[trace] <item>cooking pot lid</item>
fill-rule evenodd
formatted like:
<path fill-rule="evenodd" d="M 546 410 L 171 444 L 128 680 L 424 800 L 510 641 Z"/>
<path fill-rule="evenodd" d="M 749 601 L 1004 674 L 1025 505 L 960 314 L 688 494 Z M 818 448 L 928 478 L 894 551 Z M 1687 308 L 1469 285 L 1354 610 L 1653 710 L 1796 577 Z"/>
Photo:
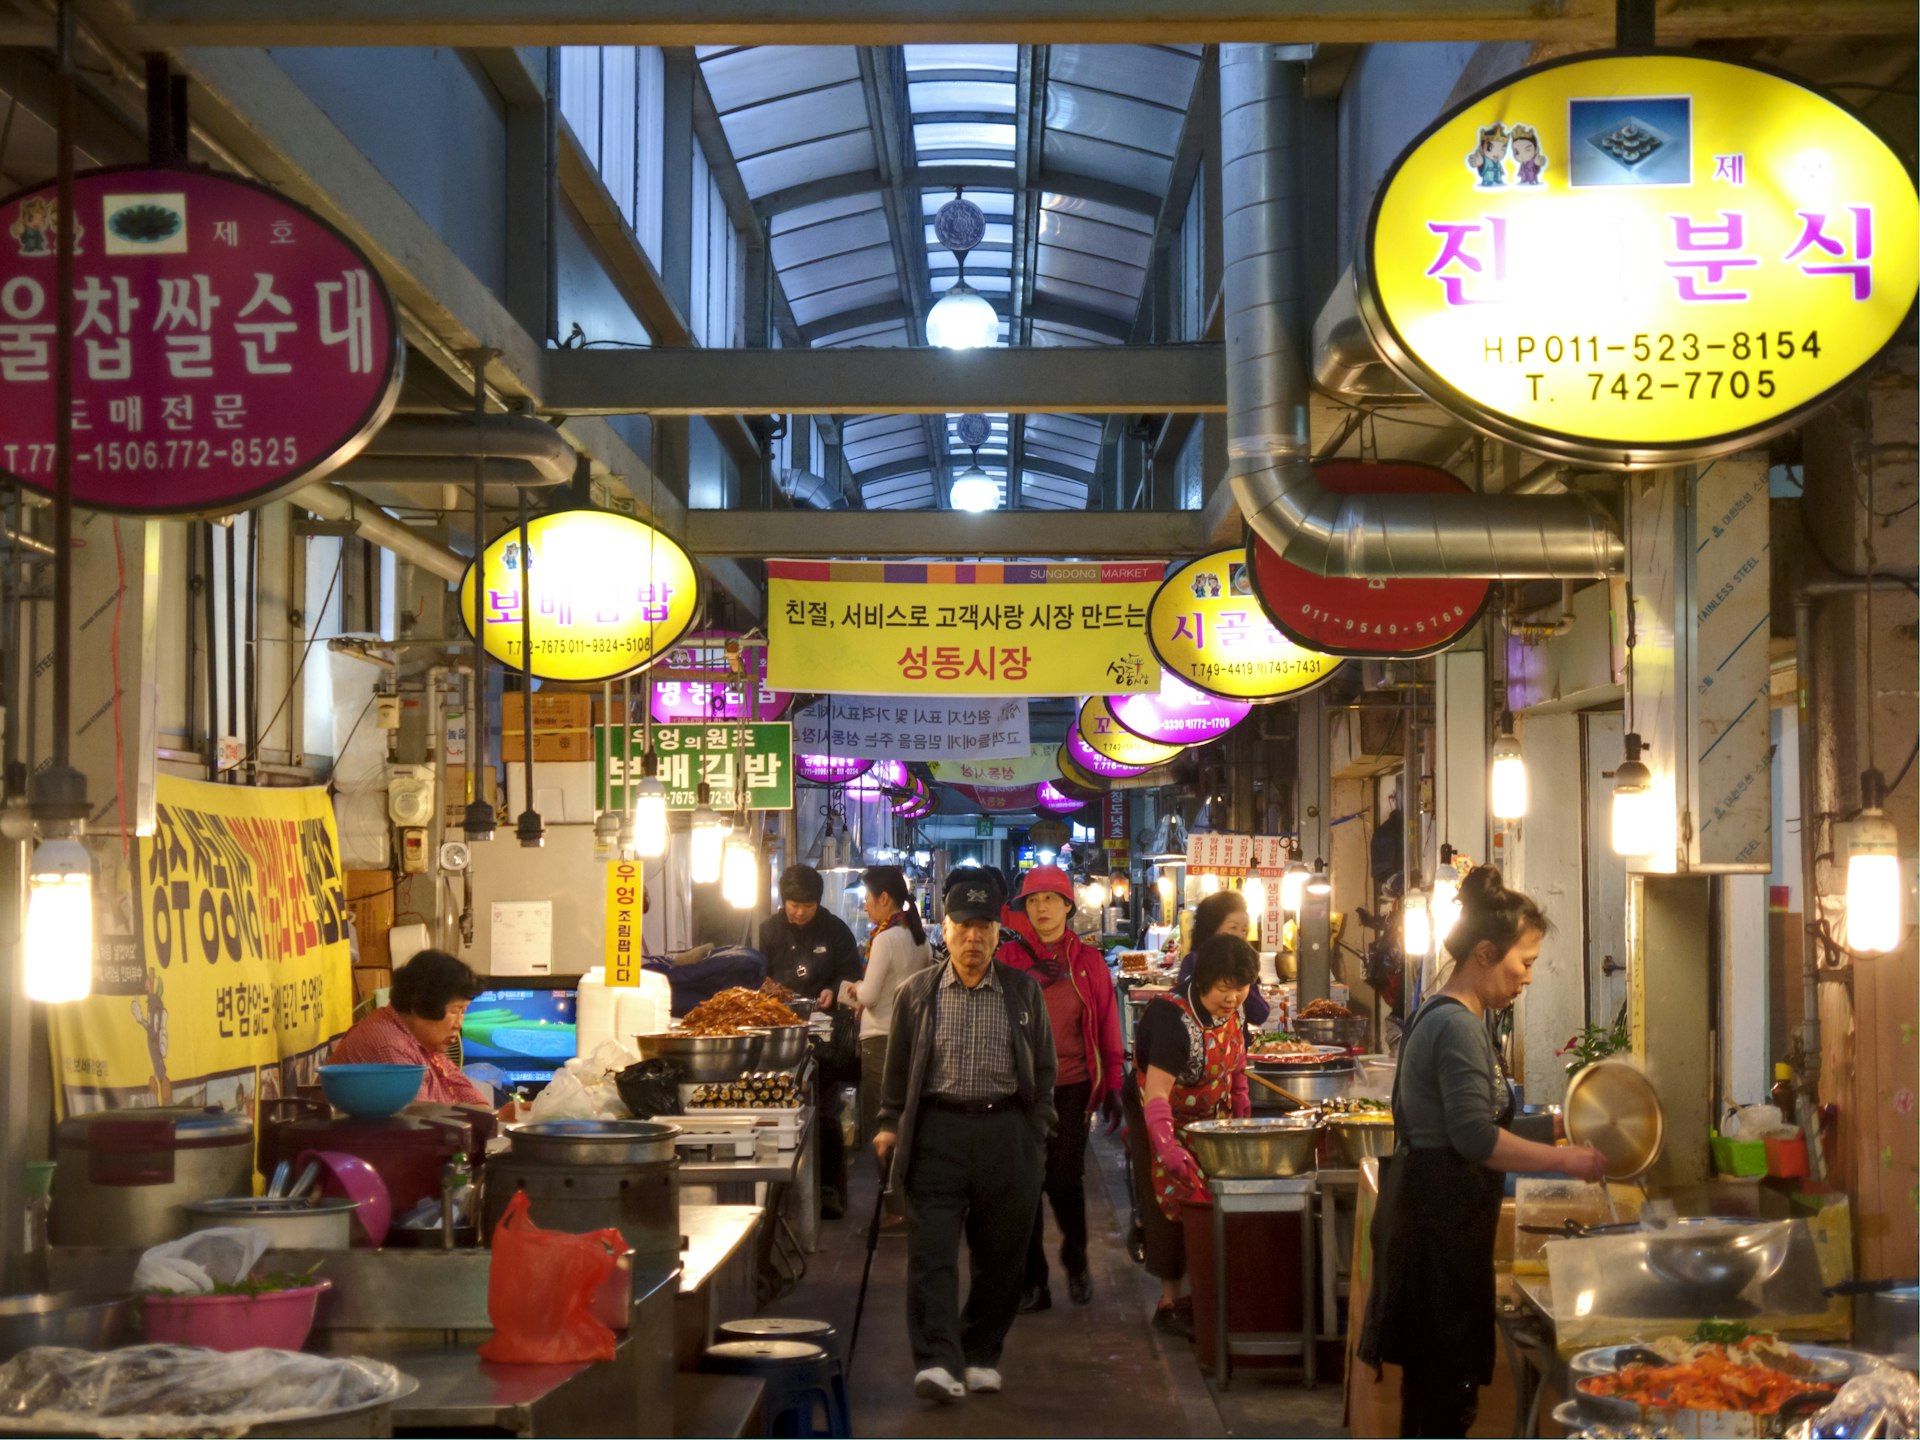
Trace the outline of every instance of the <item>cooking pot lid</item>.
<path fill-rule="evenodd" d="M 1584 1068 L 1569 1081 L 1564 1108 L 1564 1124 L 1569 1139 L 1575 1144 L 1593 1145 L 1606 1158 L 1608 1180 L 1633 1180 L 1651 1168 L 1661 1154 L 1664 1138 L 1664 1112 L 1653 1085 L 1638 1068 L 1620 1061 L 1601 1060 Z"/>
<path fill-rule="evenodd" d="M 170 1120 L 173 1124 L 176 1143 L 206 1144 L 223 1140 L 235 1143 L 252 1138 L 253 1125 L 245 1115 L 221 1110 L 186 1107 L 131 1107 L 71 1116 L 58 1125 L 57 1139 L 92 1144 L 95 1127 L 138 1123 L 150 1125 Z"/>

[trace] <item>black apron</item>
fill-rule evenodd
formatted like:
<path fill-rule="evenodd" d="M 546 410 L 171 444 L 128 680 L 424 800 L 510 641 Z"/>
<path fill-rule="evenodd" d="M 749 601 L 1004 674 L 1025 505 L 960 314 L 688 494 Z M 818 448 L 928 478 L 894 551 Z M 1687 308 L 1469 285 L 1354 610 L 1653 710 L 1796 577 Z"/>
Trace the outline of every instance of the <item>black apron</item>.
<path fill-rule="evenodd" d="M 1370 1231 L 1375 1270 L 1357 1355 L 1376 1369 L 1387 1363 L 1405 1366 L 1411 1358 L 1430 1367 L 1448 1369 L 1483 1386 L 1491 1382 L 1495 1352 L 1496 1292 L 1493 1261 L 1505 1176 L 1458 1154 L 1451 1146 L 1410 1149 L 1403 1138 L 1395 1152 L 1381 1161 L 1380 1195 Z M 1504 1099 L 1495 1122 L 1505 1128 L 1514 1113 L 1510 1088 L 1500 1085 Z M 1407 1135 L 1398 1107 L 1400 1079 L 1396 1076 L 1392 1107 L 1398 1135 Z M 1437 998 L 1415 1015 L 1407 1031 L 1408 1039 L 1431 1004 L 1460 1002 Z"/>

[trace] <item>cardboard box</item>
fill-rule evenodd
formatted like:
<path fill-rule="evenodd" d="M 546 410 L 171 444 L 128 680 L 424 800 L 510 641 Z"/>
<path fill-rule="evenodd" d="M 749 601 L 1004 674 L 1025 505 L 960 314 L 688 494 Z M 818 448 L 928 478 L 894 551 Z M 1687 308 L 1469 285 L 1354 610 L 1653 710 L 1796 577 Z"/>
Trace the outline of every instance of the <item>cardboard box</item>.
<path fill-rule="evenodd" d="M 593 760 L 593 697 L 588 695 L 536 693 L 532 699 L 533 758 L 536 763 Z M 526 760 L 524 702 L 521 696 L 511 693 L 503 699 L 501 723 L 501 759 L 507 762 Z"/>
<path fill-rule="evenodd" d="M 389 964 L 388 940 L 395 914 L 395 877 L 390 871 L 382 870 L 347 870 L 345 877 L 345 892 L 351 910 L 359 947 L 359 964 L 368 967 L 383 967 Z"/>

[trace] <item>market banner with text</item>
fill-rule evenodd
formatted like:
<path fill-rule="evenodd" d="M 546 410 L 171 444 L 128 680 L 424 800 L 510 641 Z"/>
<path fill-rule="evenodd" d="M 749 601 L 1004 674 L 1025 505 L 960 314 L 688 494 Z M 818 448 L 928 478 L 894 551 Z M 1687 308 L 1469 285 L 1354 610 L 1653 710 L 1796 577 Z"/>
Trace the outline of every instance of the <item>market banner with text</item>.
<path fill-rule="evenodd" d="M 975 699 L 827 697 L 794 714 L 794 744 L 801 753 L 865 759 L 990 759 L 1024 757 L 1030 749 L 1027 701 L 1023 698 L 983 697 Z"/>
<path fill-rule="evenodd" d="M 888 695 L 1034 695 L 1122 694 L 1156 689 L 1161 671 L 1145 637 L 1147 610 L 1165 567 L 1152 563 L 896 563 L 774 560 L 768 562 L 769 684 L 776 690 Z"/>
<path fill-rule="evenodd" d="M 93 995 L 52 1009 L 51 1032 L 58 1096 L 67 1113 L 137 1105 L 215 1105 L 252 1114 L 257 1103 L 317 1079 L 318 1051 L 348 1029 L 353 1003 L 347 902 L 332 805 L 324 788 L 269 789 L 209 784 L 159 777 L 154 834 L 134 842 L 130 872 L 98 914 Z"/>
<path fill-rule="evenodd" d="M 1036 785 L 1055 779 L 1059 773 L 1055 764 L 1057 745 L 1031 745 L 1018 755 L 993 759 L 963 760 L 953 759 L 934 761 L 930 767 L 934 779 L 943 783 L 998 787 Z"/>

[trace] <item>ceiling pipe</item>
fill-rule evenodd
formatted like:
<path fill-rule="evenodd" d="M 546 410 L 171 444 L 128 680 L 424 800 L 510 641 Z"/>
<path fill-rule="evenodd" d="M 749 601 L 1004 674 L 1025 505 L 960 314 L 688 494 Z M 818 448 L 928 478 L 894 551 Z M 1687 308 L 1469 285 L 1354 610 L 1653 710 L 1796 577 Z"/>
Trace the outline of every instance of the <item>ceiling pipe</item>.
<path fill-rule="evenodd" d="M 1347 267 L 1312 327 L 1314 382 L 1325 392 L 1344 401 L 1359 404 L 1398 405 L 1424 403 L 1425 397 L 1387 364 L 1375 345 L 1356 304 L 1352 266 Z"/>
<path fill-rule="evenodd" d="M 1229 475 L 1232 492 L 1249 524 L 1283 559 L 1322 576 L 1370 578 L 1462 577 L 1577 579 L 1605 574 L 1623 564 L 1624 548 L 1618 532 L 1580 496 L 1340 495 L 1324 490 L 1314 475 L 1309 442 L 1306 375 L 1296 345 L 1302 301 L 1296 217 L 1302 213 L 1295 187 L 1307 50 L 1261 44 L 1228 44 L 1220 49 L 1225 330 Z"/>
<path fill-rule="evenodd" d="M 781 491 L 795 507 L 822 510 L 845 510 L 851 508 L 845 494 L 830 481 L 808 470 L 788 467 L 780 472 L 779 483 Z"/>
<path fill-rule="evenodd" d="M 374 504 L 341 488 L 326 484 L 310 484 L 290 494 L 290 501 L 326 519 L 347 523 L 356 535 L 386 549 L 419 568 L 453 583 L 461 581 L 469 565 L 467 559 L 426 539 L 411 528 L 394 519 Z"/>
<path fill-rule="evenodd" d="M 369 440 L 356 463 L 387 484 L 471 483 L 476 457 L 501 464 L 488 466 L 487 481 L 531 488 L 571 483 L 575 473 L 576 451 L 555 428 L 534 417 L 515 413 L 429 415 L 403 414 L 392 416 Z"/>

